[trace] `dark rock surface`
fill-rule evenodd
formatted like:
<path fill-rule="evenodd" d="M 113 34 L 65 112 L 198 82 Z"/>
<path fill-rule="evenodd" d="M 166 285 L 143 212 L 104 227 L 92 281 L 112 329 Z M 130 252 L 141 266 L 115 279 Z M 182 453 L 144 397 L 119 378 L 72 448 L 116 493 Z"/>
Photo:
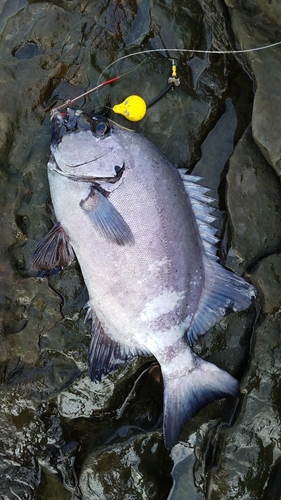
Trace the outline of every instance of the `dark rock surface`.
<path fill-rule="evenodd" d="M 253 109 L 253 115 L 252 126 L 254 138 L 262 153 L 280 177 L 281 174 L 281 157 L 280 134 L 281 130 L 280 119 L 281 98 L 280 93 L 281 76 L 278 68 L 281 52 L 281 45 L 263 51 L 251 52 L 244 55 L 254 75 L 256 87 Z M 247 49 L 280 41 L 281 16 L 280 3 L 262 0 L 255 0 L 251 2 L 242 1 L 232 2 L 234 8 L 231 10 L 233 30 L 242 48 Z"/>
<path fill-rule="evenodd" d="M 227 191 L 226 190 L 229 228 L 231 246 L 228 252 L 227 263 L 231 268 L 233 256 L 235 256 L 235 263 L 233 267 L 237 271 L 243 272 L 265 256 L 276 252 L 280 248 L 281 236 L 281 189 L 280 180 L 270 165 L 263 156 L 253 139 L 251 129 L 248 128 L 236 147 L 235 151 L 230 159 L 228 172 L 226 177 Z"/>
<path fill-rule="evenodd" d="M 48 1 L 32 0 L 0 0 L 0 187 L 1 227 L 0 252 L 0 337 L 1 341 L 0 362 L 0 498 L 8 499 L 60 500 L 98 498 L 109 499 L 229 500 L 280 500 L 280 312 L 281 308 L 280 223 L 281 206 L 280 187 L 280 46 L 268 50 L 233 56 L 168 51 L 131 57 L 106 68 L 125 54 L 156 48 L 220 49 L 251 48 L 281 40 L 279 1 L 245 0 L 172 2 L 67 0 Z M 204 178 L 217 199 L 218 231 L 223 240 L 218 250 L 221 261 L 240 274 L 245 274 L 257 287 L 259 298 L 256 309 L 229 315 L 207 333 L 194 348 L 198 354 L 228 370 L 241 380 L 242 396 L 237 406 L 231 401 L 219 401 L 206 408 L 186 425 L 181 440 L 169 454 L 162 444 L 162 389 L 158 368 L 153 359 L 135 359 L 97 384 L 90 383 L 87 373 L 87 354 L 90 338 L 90 326 L 83 321 L 87 294 L 77 261 L 55 277 L 42 279 L 31 276 L 27 268 L 28 259 L 35 245 L 52 226 L 54 220 L 46 172 L 50 135 L 49 111 L 52 107 L 77 96 L 114 75 L 124 75 L 120 81 L 76 102 L 86 110 L 105 113 L 127 127 L 129 122 L 111 112 L 112 106 L 134 92 L 140 94 L 149 102 L 166 87 L 171 57 L 176 57 L 181 84 L 149 109 L 145 120 L 132 126 L 157 144 L 173 162 Z"/>

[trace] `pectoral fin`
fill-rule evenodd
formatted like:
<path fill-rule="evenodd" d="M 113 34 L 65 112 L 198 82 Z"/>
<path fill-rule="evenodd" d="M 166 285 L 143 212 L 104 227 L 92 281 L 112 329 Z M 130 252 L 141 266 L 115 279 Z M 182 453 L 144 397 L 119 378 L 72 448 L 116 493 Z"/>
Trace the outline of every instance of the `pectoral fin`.
<path fill-rule="evenodd" d="M 57 223 L 43 238 L 37 245 L 29 260 L 28 268 L 32 271 L 36 271 L 38 276 L 42 277 L 57 273 L 61 269 L 69 264 L 74 258 L 74 254 L 67 235 L 60 223 Z"/>
<path fill-rule="evenodd" d="M 128 225 L 121 215 L 108 199 L 96 189 L 92 186 L 90 193 L 86 199 L 81 201 L 80 204 L 81 208 L 87 213 L 97 231 L 108 241 L 121 245 L 134 245 L 134 237 Z"/>

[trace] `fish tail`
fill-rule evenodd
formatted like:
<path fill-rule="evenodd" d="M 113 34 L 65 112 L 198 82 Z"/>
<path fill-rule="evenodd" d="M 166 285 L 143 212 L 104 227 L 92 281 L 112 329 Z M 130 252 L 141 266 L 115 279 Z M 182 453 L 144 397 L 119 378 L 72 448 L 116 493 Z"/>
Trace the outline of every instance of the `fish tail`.
<path fill-rule="evenodd" d="M 202 360 L 194 355 L 193 369 L 190 370 L 176 376 L 170 370 L 166 373 L 162 370 L 164 385 L 164 437 L 165 445 L 169 450 L 178 442 L 185 423 L 199 412 L 199 410 L 215 400 L 229 396 L 235 397 L 239 397 L 240 391 L 238 381 L 233 377 L 213 364 Z"/>

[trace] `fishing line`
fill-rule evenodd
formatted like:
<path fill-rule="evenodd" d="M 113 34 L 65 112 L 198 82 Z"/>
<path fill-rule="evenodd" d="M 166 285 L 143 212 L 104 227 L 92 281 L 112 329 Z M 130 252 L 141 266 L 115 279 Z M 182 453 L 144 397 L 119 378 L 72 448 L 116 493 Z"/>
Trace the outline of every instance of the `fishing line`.
<path fill-rule="evenodd" d="M 51 115 L 56 111 L 61 108 L 67 106 L 71 106 L 73 102 L 74 102 L 79 99 L 100 88 L 108 84 L 112 83 L 120 78 L 119 76 L 118 76 L 111 79 L 101 83 L 97 85 L 97 86 L 70 100 L 65 101 L 64 103 L 57 107 L 52 109 L 51 111 Z"/>
<path fill-rule="evenodd" d="M 103 70 L 98 79 L 97 84 L 99 84 L 99 82 L 105 72 L 114 65 L 121 61 L 134 56 L 153 53 L 158 52 L 183 52 L 203 54 L 240 54 L 253 52 L 267 49 L 281 45 L 281 41 L 279 41 L 274 43 L 249 49 L 227 50 L 212 50 L 194 49 L 190 49 L 182 48 L 184 49 L 167 48 L 151 49 L 143 50 L 135 52 L 122 56 L 111 63 Z M 133 69 L 129 71 L 134 71 Z"/>
<path fill-rule="evenodd" d="M 114 77 L 108 80 L 101 83 L 98 83 L 97 86 L 89 90 L 70 100 L 65 101 L 64 103 L 59 106 L 54 108 L 51 110 L 51 114 L 55 111 L 64 107 L 73 105 L 72 104 L 72 103 L 81 98 L 96 90 L 98 90 L 106 85 L 107 85 L 116 81 L 130 73 L 134 71 L 146 61 L 144 60 L 131 70 L 129 70 L 121 75 L 119 76 Z M 109 109 L 112 109 L 107 106 L 105 106 Z M 103 74 L 105 70 L 101 73 Z M 99 79 L 100 81 L 100 76 Z M 99 99 L 99 94 L 98 97 Z"/>
<path fill-rule="evenodd" d="M 101 73 L 97 81 L 97 88 L 100 89 L 100 81 L 104 74 L 105 73 L 116 64 L 129 58 L 136 56 L 162 52 L 168 53 L 181 53 L 204 54 L 204 55 L 211 54 L 226 54 L 224 55 L 233 54 L 241 54 L 259 51 L 271 48 L 276 46 L 281 45 L 281 41 L 249 49 L 225 50 L 218 50 L 214 49 L 206 50 L 202 49 L 170 48 L 166 48 L 148 49 L 134 52 L 120 57 L 108 65 Z M 147 105 L 145 111 L 137 112 L 135 117 L 133 118 L 134 112 L 132 112 L 133 106 L 132 101 L 128 102 L 131 98 L 135 98 L 135 95 L 131 96 L 120 105 L 114 106 L 114 108 L 105 105 L 106 108 L 121 114 L 131 121 L 138 121 L 145 115 L 146 109 L 159 100 L 168 90 L 175 85 L 171 84 L 158 96 Z M 133 71 L 138 68 L 138 66 L 145 61 L 142 61 L 139 65 L 120 76 L 120 78 Z M 101 103 L 99 91 L 97 96 L 100 103 Z M 126 107 L 129 103 L 130 108 Z"/>
<path fill-rule="evenodd" d="M 281 41 L 279 41 L 274 43 L 248 49 L 228 50 L 219 50 L 189 49 L 183 48 L 179 49 L 175 48 L 166 48 L 148 49 L 134 52 L 120 57 L 108 65 L 101 73 L 97 81 L 97 85 L 91 89 L 71 100 L 67 100 L 61 105 L 51 110 L 52 112 L 63 107 L 70 106 L 72 105 L 72 103 L 81 98 L 96 90 L 98 90 L 106 85 L 114 82 L 122 78 L 130 73 L 134 71 L 141 65 L 145 62 L 145 59 L 139 63 L 136 67 L 120 75 L 110 79 L 104 82 L 100 83 L 100 81 L 104 73 L 114 66 L 116 64 L 124 60 L 135 56 L 148 54 L 160 52 L 174 52 L 200 54 L 226 54 L 224 55 L 233 54 L 242 54 L 264 50 L 275 47 L 281 45 Z M 100 101 L 99 93 L 98 93 L 98 98 Z M 112 109 L 107 106 L 107 108 Z"/>

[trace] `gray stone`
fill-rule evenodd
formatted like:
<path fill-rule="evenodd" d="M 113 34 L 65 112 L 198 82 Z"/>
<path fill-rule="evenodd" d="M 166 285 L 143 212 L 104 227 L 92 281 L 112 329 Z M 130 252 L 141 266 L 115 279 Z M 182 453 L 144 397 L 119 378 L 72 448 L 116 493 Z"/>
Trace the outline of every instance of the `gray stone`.
<path fill-rule="evenodd" d="M 259 292 L 260 299 L 263 313 L 269 313 L 273 314 L 281 309 L 281 254 L 273 254 L 260 261 L 251 274 L 251 278 L 252 282 L 256 287 Z"/>
<path fill-rule="evenodd" d="M 241 407 L 232 428 L 224 429 L 221 438 L 220 462 L 210 471 L 208 499 L 213 500 L 228 500 L 232 499 L 247 500 L 257 500 L 263 498 L 276 499 L 280 497 L 264 496 L 268 483 L 272 481 L 271 472 L 275 470 L 275 466 L 280 460 L 281 455 L 280 436 L 280 383 L 278 374 L 281 368 L 280 313 L 266 318 L 256 332 L 249 370 L 243 381 Z"/>
<path fill-rule="evenodd" d="M 281 126 L 280 116 L 281 112 L 281 99 L 280 95 L 281 75 L 279 63 L 281 52 L 281 45 L 269 49 L 243 54 L 253 71 L 257 87 L 254 102 L 252 124 L 253 136 L 262 153 L 280 176 L 281 172 L 281 146 L 280 142 Z M 232 12 L 232 27 L 242 49 L 247 49 L 255 48 L 281 40 L 281 10 L 279 1 L 270 2 L 262 0 L 256 0 L 251 2 L 243 1 L 235 2 Z"/>
<path fill-rule="evenodd" d="M 228 252 L 227 263 L 232 269 L 242 272 L 254 264 L 259 259 L 270 253 L 275 253 L 279 246 L 281 237 L 281 187 L 278 177 L 262 155 L 254 142 L 249 128 L 239 142 L 229 162 L 229 170 L 227 174 L 227 203 L 229 219 L 229 230 L 231 241 L 231 246 Z"/>
<path fill-rule="evenodd" d="M 164 499 L 169 491 L 170 481 L 162 472 L 165 468 L 164 463 L 170 461 L 167 452 L 163 447 L 162 437 L 157 434 L 153 435 L 149 435 L 139 436 L 125 443 L 109 446 L 104 450 L 98 450 L 88 456 L 83 464 L 79 484 L 84 500 L 97 500 L 101 498 L 105 500 L 114 500 L 118 499 L 131 500 L 157 500 Z M 157 466 L 161 464 L 161 468 Z"/>
<path fill-rule="evenodd" d="M 210 500 L 228 500 L 236 498 L 243 500 L 257 500 L 262 498 L 276 500 L 280 499 L 280 488 L 276 474 L 280 467 L 281 454 L 280 435 L 281 416 L 280 411 L 280 379 L 279 375 L 281 367 L 280 312 L 281 299 L 280 288 L 280 255 L 271 255 L 261 261 L 252 274 L 253 280 L 261 294 L 261 300 L 264 312 L 271 312 L 257 328 L 253 335 L 252 342 L 252 349 L 247 370 L 241 384 L 242 396 L 240 406 L 237 410 L 237 415 L 231 428 L 222 428 L 219 445 L 220 449 L 220 461 L 211 468 L 208 480 L 209 488 L 206 497 Z"/>

